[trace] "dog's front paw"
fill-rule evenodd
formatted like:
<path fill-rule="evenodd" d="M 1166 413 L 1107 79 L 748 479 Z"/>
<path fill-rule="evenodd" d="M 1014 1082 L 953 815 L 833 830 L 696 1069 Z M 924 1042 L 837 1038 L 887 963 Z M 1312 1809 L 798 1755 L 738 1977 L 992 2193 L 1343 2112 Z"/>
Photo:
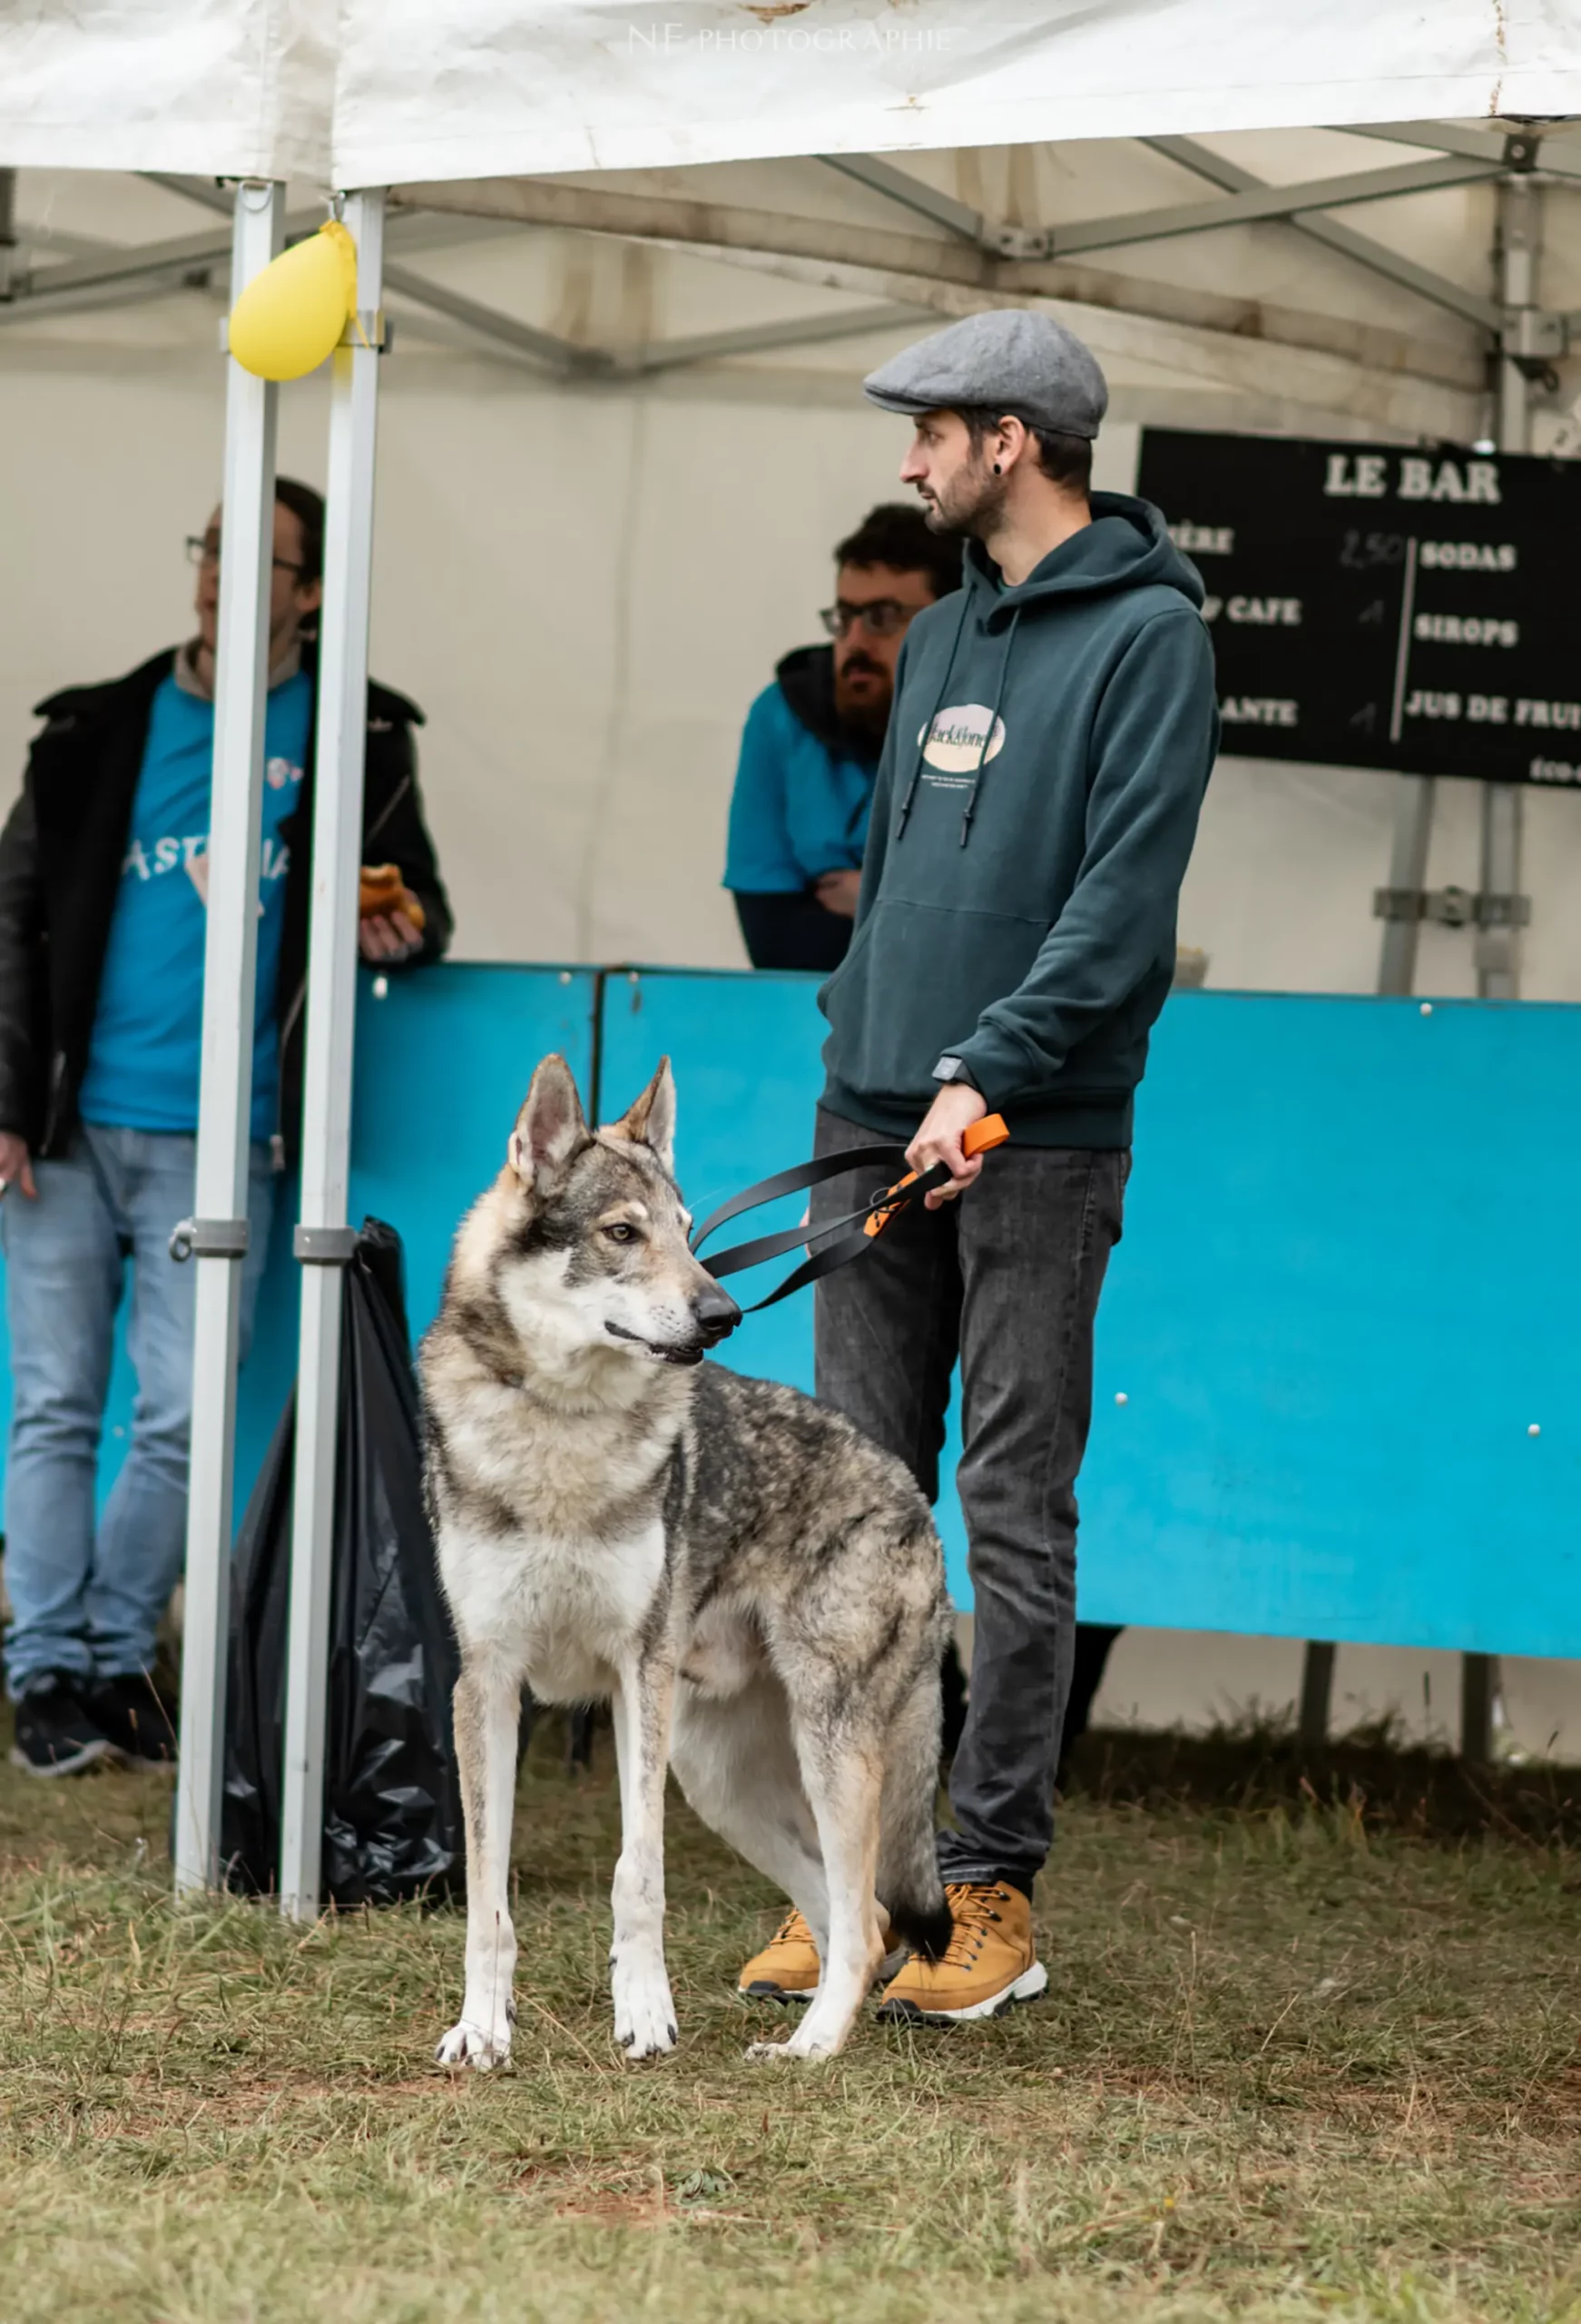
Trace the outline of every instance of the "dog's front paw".
<path fill-rule="evenodd" d="M 665 2054 L 675 2048 L 678 2037 L 674 2009 L 667 1977 L 662 1967 L 655 1971 L 625 1967 L 617 1960 L 611 1965 L 615 2040 L 633 2061 Z"/>
<path fill-rule="evenodd" d="M 747 2047 L 744 2055 L 747 2062 L 781 2063 L 819 2060 L 833 2055 L 840 2045 L 833 2042 L 807 2042 L 799 2028 L 798 2033 L 783 2040 L 754 2042 Z"/>
<path fill-rule="evenodd" d="M 443 2035 L 436 2053 L 437 2063 L 444 2068 L 461 2070 L 472 2068 L 482 2073 L 508 2063 L 512 2034 L 508 2021 L 502 2016 L 490 2029 L 464 2017 Z"/>
<path fill-rule="evenodd" d="M 748 2045 L 744 2053 L 745 2061 L 756 2063 L 782 2063 L 794 2058 L 798 2053 L 792 2051 L 788 2040 L 776 2041 L 756 2041 Z"/>

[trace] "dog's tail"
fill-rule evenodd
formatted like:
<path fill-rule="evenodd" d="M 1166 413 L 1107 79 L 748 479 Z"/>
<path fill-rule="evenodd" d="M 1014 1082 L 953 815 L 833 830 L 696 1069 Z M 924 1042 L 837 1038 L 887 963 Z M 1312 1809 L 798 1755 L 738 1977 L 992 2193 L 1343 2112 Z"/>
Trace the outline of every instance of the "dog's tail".
<path fill-rule="evenodd" d="M 928 1962 L 940 1958 L 949 1944 L 953 1925 L 937 1861 L 935 1806 L 938 1789 L 941 1733 L 941 1647 L 931 1642 L 910 1690 L 893 1719 L 882 1797 L 882 1821 L 878 1883 L 879 1898 L 889 1915 L 891 1942 L 901 1941 Z"/>

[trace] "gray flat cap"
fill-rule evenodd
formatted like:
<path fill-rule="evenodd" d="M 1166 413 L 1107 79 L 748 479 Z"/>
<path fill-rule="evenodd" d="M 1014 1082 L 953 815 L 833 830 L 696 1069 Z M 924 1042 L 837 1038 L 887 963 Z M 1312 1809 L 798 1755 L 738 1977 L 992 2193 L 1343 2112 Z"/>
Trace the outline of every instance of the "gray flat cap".
<path fill-rule="evenodd" d="M 1107 385 L 1098 363 L 1083 342 L 1046 313 L 1023 310 L 994 310 L 969 316 L 923 340 L 889 360 L 863 381 L 864 395 L 884 409 L 913 416 L 930 409 L 977 405 L 1014 413 L 1046 429 L 1089 438 L 1095 438 L 1108 404 Z"/>

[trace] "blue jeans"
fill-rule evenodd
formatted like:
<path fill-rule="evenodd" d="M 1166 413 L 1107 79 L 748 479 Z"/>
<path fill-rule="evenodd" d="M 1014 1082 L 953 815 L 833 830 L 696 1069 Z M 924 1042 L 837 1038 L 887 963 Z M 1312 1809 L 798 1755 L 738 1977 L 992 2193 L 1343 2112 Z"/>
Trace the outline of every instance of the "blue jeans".
<path fill-rule="evenodd" d="M 815 1299 L 817 1393 L 909 1468 L 930 1503 L 937 1499 L 952 1373 L 960 1365 L 963 1450 L 956 1478 L 967 1537 L 974 1624 L 968 1706 L 948 1781 L 957 1829 L 939 1833 L 938 1861 L 946 1882 L 1008 1882 L 1029 1896 L 1053 1841 L 1056 1778 L 1074 1664 L 1077 1483 L 1090 1423 L 1095 1320 L 1111 1248 L 1120 1240 L 1129 1152 L 1011 1146 L 993 1157 L 959 1202 L 898 1215 L 863 1263 L 820 1282 Z M 820 1106 L 814 1150 L 820 1157 L 869 1142 L 871 1133 Z M 855 1206 L 867 1180 L 858 1176 L 813 1189 L 811 1218 L 820 1225 Z"/>
<path fill-rule="evenodd" d="M 12 1187 L 1 1205 L 14 1406 L 5 1480 L 5 1577 L 14 1618 L 6 1638 L 5 1675 L 14 1698 L 45 1670 L 89 1679 L 134 1673 L 152 1663 L 158 1624 L 183 1567 L 197 1264 L 172 1262 L 167 1247 L 172 1227 L 193 1210 L 195 1138 L 94 1124 L 80 1131 L 66 1159 L 36 1163 L 36 1201 Z M 95 1527 L 95 1478 L 126 1258 L 131 1257 L 133 1289 L 127 1344 L 137 1384 L 128 1455 Z M 242 1264 L 241 1339 L 245 1353 L 265 1259 L 274 1191 L 267 1147 L 254 1145 L 249 1179 L 250 1251 Z"/>

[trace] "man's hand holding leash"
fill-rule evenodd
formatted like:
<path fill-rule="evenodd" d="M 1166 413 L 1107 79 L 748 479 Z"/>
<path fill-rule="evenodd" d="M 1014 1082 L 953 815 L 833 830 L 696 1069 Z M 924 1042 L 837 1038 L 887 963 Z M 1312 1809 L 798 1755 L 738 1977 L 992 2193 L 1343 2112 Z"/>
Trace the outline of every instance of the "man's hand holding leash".
<path fill-rule="evenodd" d="M 905 1155 L 909 1169 L 919 1176 L 938 1162 L 950 1171 L 950 1183 L 925 1196 L 925 1206 L 930 1211 L 957 1197 L 981 1174 L 986 1148 L 968 1157 L 960 1143 L 967 1128 L 986 1117 L 989 1108 L 979 1091 L 960 1082 L 941 1088 Z"/>

